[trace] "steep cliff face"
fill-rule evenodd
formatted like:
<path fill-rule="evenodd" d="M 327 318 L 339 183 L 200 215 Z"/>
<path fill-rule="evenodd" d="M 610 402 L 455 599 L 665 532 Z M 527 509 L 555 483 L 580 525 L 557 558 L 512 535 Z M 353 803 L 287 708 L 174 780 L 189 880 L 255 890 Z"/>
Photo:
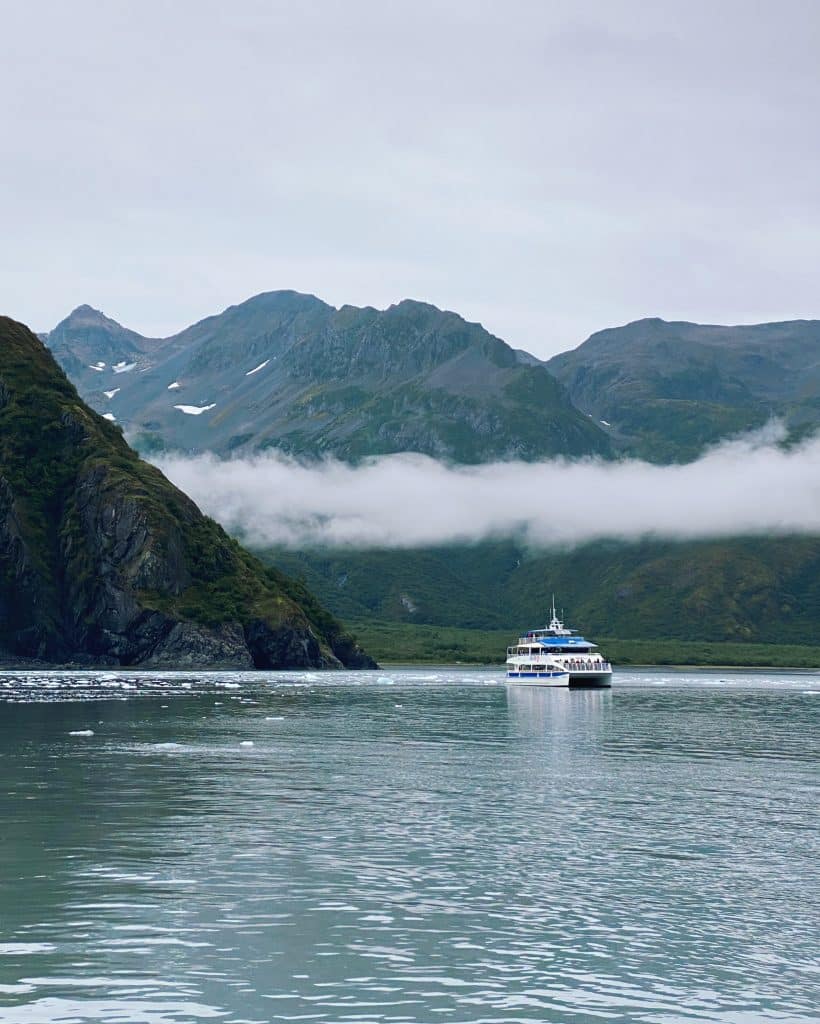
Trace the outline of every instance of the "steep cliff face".
<path fill-rule="evenodd" d="M 152 467 L 142 462 L 124 441 L 119 429 L 85 406 L 41 342 L 22 325 L 0 317 L 0 650 L 18 657 L 117 665 L 214 666 L 249 668 L 372 666 L 371 660 L 302 586 L 280 573 L 266 569 Z"/>

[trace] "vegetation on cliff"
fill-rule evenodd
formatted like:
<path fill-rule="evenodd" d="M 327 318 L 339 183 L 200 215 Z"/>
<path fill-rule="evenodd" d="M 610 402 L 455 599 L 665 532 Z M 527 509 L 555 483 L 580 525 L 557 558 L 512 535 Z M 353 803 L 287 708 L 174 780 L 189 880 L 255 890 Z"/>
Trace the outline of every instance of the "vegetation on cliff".
<path fill-rule="evenodd" d="M 510 631 L 544 624 L 553 592 L 571 624 L 593 635 L 635 640 L 650 639 L 816 644 L 820 609 L 820 537 L 786 537 L 777 539 L 745 538 L 691 542 L 647 541 L 639 543 L 601 542 L 563 551 L 533 551 L 509 541 L 408 550 L 320 550 L 296 552 L 282 549 L 265 552 L 265 560 L 304 580 L 328 607 L 349 621 L 366 620 Z"/>
<path fill-rule="evenodd" d="M 10 654 L 52 661 L 76 660 L 109 664 L 214 664 L 267 668 L 303 665 L 367 665 L 372 662 L 301 584 L 260 563 L 127 445 L 119 428 L 87 407 L 39 340 L 24 325 L 0 317 L 0 647 Z"/>

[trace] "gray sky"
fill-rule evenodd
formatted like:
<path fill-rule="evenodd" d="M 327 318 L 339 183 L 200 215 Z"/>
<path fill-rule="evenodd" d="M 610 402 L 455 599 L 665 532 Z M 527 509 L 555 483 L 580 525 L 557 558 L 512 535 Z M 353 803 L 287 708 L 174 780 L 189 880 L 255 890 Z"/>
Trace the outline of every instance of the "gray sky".
<path fill-rule="evenodd" d="M 409 296 L 454 309 L 516 345 L 544 356 L 574 346 L 594 330 L 648 315 L 721 323 L 820 316 L 820 134 L 820 2 L 484 2 L 255 0 L 0 2 L 3 31 L 0 87 L 0 211 L 6 243 L 0 251 L 0 310 L 45 330 L 85 301 L 144 334 L 165 334 L 260 291 L 286 287 L 312 292 L 330 302 L 384 306 Z"/>

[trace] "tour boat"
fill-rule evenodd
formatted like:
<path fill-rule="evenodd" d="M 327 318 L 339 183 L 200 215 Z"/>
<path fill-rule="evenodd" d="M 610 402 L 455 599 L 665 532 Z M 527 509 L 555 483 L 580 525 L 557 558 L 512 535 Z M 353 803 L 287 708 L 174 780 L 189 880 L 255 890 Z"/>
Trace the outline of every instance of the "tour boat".
<path fill-rule="evenodd" d="M 563 621 L 558 618 L 553 598 L 551 621 L 547 627 L 531 630 L 520 637 L 517 645 L 507 648 L 507 679 L 519 682 L 553 686 L 582 686 L 611 687 L 612 665 L 597 651 L 597 645 L 586 640 L 575 631 L 564 627 Z"/>

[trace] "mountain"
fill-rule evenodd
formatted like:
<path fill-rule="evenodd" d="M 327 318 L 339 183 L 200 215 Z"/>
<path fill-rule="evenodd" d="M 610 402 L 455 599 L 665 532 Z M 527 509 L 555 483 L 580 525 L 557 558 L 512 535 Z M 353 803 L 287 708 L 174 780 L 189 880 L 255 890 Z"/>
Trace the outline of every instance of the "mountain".
<path fill-rule="evenodd" d="M 591 635 L 636 639 L 669 639 L 816 644 L 820 609 L 820 537 L 773 538 L 743 538 L 680 543 L 655 541 L 637 543 L 599 542 L 568 551 L 529 551 L 509 541 L 413 550 L 360 551 L 328 550 L 293 552 L 281 548 L 264 553 L 265 560 L 304 580 L 329 608 L 348 619 L 391 621 L 514 631 L 544 624 L 553 592 L 571 624 Z"/>
<path fill-rule="evenodd" d="M 464 462 L 555 454 L 626 453 L 664 462 L 694 459 L 706 445 L 781 416 L 795 438 L 820 425 L 820 321 L 726 327 L 646 320 L 600 332 L 575 350 L 549 360 L 547 376 L 543 364 L 454 315 L 408 301 L 382 312 L 348 307 L 336 310 L 314 297 L 277 291 L 250 300 L 164 340 L 142 339 L 84 306 L 47 337 L 66 366 L 70 354 L 82 363 L 77 379 L 100 409 L 111 410 L 142 445 L 245 453 L 273 445 L 310 456 L 332 451 L 345 459 L 398 450 L 416 450 Z M 419 550 L 267 552 L 266 560 L 303 580 L 333 612 L 345 617 L 513 630 L 541 619 L 554 589 L 571 620 L 594 634 L 625 637 L 814 643 L 820 612 L 820 540 L 812 537 L 590 545 L 570 551 L 530 552 L 510 541 Z M 194 406 L 188 413 L 172 409 L 176 403 Z"/>
<path fill-rule="evenodd" d="M 686 461 L 696 457 L 708 443 L 760 426 L 773 416 L 784 418 L 794 437 L 815 431 L 820 424 L 820 321 L 796 321 L 745 326 L 714 326 L 646 319 L 594 334 L 578 348 L 550 359 L 546 366 L 565 385 L 576 408 L 607 424 L 617 447 L 657 462 Z"/>
<path fill-rule="evenodd" d="M 175 666 L 214 665 L 249 668 L 369 666 L 373 664 L 303 586 L 257 561 L 151 466 L 141 461 L 125 442 L 119 429 L 85 406 L 42 342 L 20 323 L 0 317 L 0 648 L 5 655 L 56 662 L 73 661 L 87 664 Z M 116 333 L 109 320 L 103 322 L 91 311 L 82 311 L 88 345 Z M 126 333 L 113 343 L 106 363 L 132 342 L 134 354 L 143 350 Z"/>
<path fill-rule="evenodd" d="M 46 336 L 46 342 L 89 404 L 118 421 L 140 450 L 174 449 L 244 454 L 270 448 L 313 456 L 330 453 L 346 459 L 412 450 L 465 463 L 512 458 L 532 459 L 554 455 L 609 455 L 611 444 L 601 428 L 574 408 L 565 390 L 537 359 L 516 351 L 478 325 L 424 303 L 406 300 L 383 311 L 345 306 L 338 310 L 310 295 L 283 291 L 261 294 L 162 341 L 143 338 L 86 306 L 80 307 Z"/>
<path fill-rule="evenodd" d="M 383 311 L 345 306 L 338 310 L 311 295 L 278 291 L 261 294 L 166 339 L 145 339 L 88 306 L 80 306 L 44 338 L 84 398 L 99 411 L 116 418 L 139 449 L 150 452 L 165 448 L 245 454 L 271 448 L 308 456 L 331 453 L 347 460 L 400 451 L 417 451 L 467 464 L 509 458 L 629 454 L 660 462 L 688 461 L 722 438 L 761 426 L 773 416 L 784 418 L 794 438 L 820 427 L 820 320 L 730 327 L 647 319 L 596 333 L 579 347 L 543 363 L 450 312 L 410 299 Z"/>

